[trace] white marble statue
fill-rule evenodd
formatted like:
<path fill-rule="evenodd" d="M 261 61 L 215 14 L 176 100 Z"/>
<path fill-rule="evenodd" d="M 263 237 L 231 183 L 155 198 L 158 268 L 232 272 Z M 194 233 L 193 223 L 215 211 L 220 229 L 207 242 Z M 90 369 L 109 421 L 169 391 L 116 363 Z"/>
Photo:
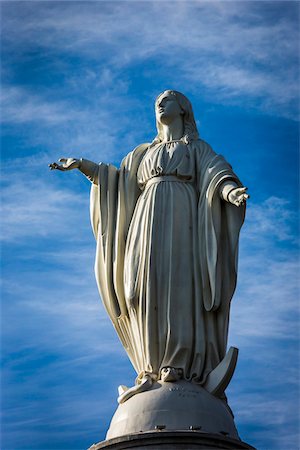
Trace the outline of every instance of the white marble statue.
<path fill-rule="evenodd" d="M 210 373 L 219 366 L 226 353 L 230 303 L 236 286 L 239 231 L 243 222 L 245 213 L 246 189 L 222 156 L 215 153 L 208 144 L 199 138 L 190 101 L 178 91 L 168 90 L 159 95 L 155 104 L 156 119 L 158 133 L 152 143 L 140 145 L 125 157 L 119 169 L 111 165 L 93 163 L 84 159 L 65 158 L 59 159 L 62 164 L 52 163 L 49 168 L 65 171 L 77 168 L 92 181 L 90 206 L 92 226 L 97 243 L 95 270 L 100 294 L 108 314 L 125 349 L 138 375 L 135 386 L 131 388 L 121 387 L 119 402 L 124 401 L 135 393 L 148 389 L 156 379 L 165 381 L 181 379 L 195 382 L 205 386 Z"/>

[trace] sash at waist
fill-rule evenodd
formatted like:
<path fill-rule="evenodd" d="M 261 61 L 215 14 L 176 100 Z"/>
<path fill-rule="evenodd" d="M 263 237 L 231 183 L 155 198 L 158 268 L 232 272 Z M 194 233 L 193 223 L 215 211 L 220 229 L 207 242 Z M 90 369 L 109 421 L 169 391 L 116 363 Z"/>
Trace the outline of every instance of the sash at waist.
<path fill-rule="evenodd" d="M 190 183 L 193 181 L 186 179 L 180 178 L 174 175 L 166 175 L 164 176 L 156 176 L 148 180 L 146 184 L 145 185 L 145 189 L 149 187 L 154 184 L 162 182 L 175 182 Z"/>

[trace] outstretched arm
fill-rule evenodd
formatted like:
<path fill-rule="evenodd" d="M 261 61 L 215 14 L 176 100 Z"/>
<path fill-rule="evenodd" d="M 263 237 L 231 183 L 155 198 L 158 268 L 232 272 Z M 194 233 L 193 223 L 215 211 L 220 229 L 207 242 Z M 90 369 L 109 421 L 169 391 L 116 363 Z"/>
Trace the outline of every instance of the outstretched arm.
<path fill-rule="evenodd" d="M 250 196 L 246 193 L 247 189 L 246 187 L 238 187 L 235 182 L 230 181 L 232 182 L 225 182 L 225 183 L 221 185 L 220 192 L 222 198 L 226 201 L 235 205 L 235 206 L 239 206 L 245 203 L 245 202 L 249 197 Z"/>
<path fill-rule="evenodd" d="M 93 184 L 98 184 L 98 179 L 97 175 L 98 171 L 98 164 L 88 160 L 83 159 L 69 158 L 60 158 L 59 161 L 63 164 L 59 164 L 55 162 L 49 164 L 50 170 L 54 170 L 67 171 L 71 170 L 76 169 L 80 170 Z"/>

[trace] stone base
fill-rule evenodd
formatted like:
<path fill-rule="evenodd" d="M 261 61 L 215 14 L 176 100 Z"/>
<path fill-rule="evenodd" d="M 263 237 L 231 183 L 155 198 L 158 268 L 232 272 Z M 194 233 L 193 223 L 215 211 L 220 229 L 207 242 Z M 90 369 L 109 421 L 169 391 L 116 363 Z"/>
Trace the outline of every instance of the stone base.
<path fill-rule="evenodd" d="M 89 450 L 111 449 L 118 450 L 128 449 L 147 450 L 190 450 L 203 449 L 210 450 L 225 449 L 236 450 L 253 448 L 240 440 L 234 421 L 233 414 L 226 402 L 212 395 L 200 386 L 183 380 L 173 382 L 156 382 L 146 391 L 135 395 L 119 405 L 112 419 L 105 441 L 93 445 Z"/>
<path fill-rule="evenodd" d="M 225 436 L 238 441 L 239 437 L 234 422 L 233 416 L 231 411 L 225 402 L 213 396 L 200 386 L 183 380 L 173 382 L 165 382 L 159 381 L 153 384 L 152 388 L 145 392 L 139 393 L 123 403 L 119 405 L 112 419 L 106 438 L 108 440 L 120 437 L 126 435 L 157 430 L 162 430 L 171 432 L 195 430 L 219 436 Z"/>
<path fill-rule="evenodd" d="M 153 431 L 130 434 L 103 441 L 97 444 L 92 445 L 89 450 L 99 450 L 103 449 L 112 450 L 123 450 L 127 449 L 144 450 L 221 450 L 255 450 L 253 447 L 239 440 L 228 438 L 224 436 L 196 431 L 158 431 Z"/>

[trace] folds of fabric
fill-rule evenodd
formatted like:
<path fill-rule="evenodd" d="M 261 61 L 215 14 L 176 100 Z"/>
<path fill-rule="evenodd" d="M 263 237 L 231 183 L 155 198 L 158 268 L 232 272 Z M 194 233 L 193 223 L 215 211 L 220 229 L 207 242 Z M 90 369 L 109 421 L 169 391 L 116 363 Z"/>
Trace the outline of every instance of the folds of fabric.
<path fill-rule="evenodd" d="M 244 207 L 238 208 L 222 200 L 219 194 L 219 188 L 224 181 L 231 180 L 240 183 L 230 166 L 221 156 L 217 156 L 204 141 L 195 141 L 185 149 L 180 149 L 178 163 L 175 155 L 159 150 L 166 155 L 167 160 L 156 153 L 158 175 L 164 168 L 164 164 L 170 164 L 172 172 L 180 176 L 180 169 L 189 182 L 156 182 L 141 189 L 140 173 L 144 166 L 144 177 L 149 177 L 147 170 L 153 169 L 147 143 L 139 146 L 125 158 L 119 171 L 113 166 L 100 164 L 98 186 L 93 185 L 91 192 L 91 221 L 97 244 L 95 267 L 96 278 L 102 300 L 123 345 L 137 373 L 149 372 L 158 375 L 160 370 L 166 366 L 182 369 L 185 378 L 201 382 L 223 357 L 226 349 L 229 308 L 236 282 L 236 271 L 239 231 L 244 219 Z"/>

